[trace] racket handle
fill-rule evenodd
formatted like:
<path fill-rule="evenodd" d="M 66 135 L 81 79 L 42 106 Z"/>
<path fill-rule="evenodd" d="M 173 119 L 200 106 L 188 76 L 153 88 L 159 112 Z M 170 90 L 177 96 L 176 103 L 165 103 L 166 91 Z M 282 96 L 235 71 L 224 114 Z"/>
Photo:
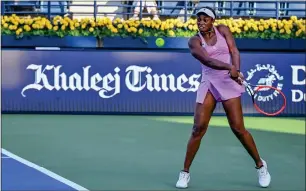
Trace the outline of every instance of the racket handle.
<path fill-rule="evenodd" d="M 244 86 L 248 86 L 248 83 L 246 81 L 242 81 L 242 83 Z"/>

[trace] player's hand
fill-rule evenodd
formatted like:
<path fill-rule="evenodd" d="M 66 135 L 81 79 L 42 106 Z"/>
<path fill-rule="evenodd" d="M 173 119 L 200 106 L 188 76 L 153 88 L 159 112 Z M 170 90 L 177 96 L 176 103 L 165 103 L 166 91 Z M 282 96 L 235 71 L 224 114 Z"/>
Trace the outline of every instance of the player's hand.
<path fill-rule="evenodd" d="M 232 66 L 230 69 L 229 73 L 231 78 L 236 81 L 239 77 L 239 74 L 235 66 Z"/>
<path fill-rule="evenodd" d="M 242 72 L 239 72 L 239 76 L 237 81 L 241 86 L 244 80 L 244 76 Z"/>

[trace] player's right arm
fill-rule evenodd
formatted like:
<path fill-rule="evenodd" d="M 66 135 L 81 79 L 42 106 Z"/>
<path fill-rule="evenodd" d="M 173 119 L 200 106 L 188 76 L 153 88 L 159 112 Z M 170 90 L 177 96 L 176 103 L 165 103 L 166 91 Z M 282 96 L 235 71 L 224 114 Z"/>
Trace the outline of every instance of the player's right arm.
<path fill-rule="evenodd" d="M 190 51 L 193 57 L 200 61 L 203 64 L 208 67 L 218 70 L 227 70 L 231 71 L 232 70 L 234 66 L 215 59 L 209 57 L 207 51 L 202 48 L 200 39 L 196 36 L 192 36 L 194 37 L 191 37 L 188 43 Z"/>

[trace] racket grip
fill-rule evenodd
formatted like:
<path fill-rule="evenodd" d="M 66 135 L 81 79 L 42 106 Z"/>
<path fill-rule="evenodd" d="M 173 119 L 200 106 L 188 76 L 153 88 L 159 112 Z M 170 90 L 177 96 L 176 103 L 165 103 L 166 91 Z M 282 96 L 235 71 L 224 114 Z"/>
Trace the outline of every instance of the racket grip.
<path fill-rule="evenodd" d="M 242 81 L 242 83 L 244 86 L 248 86 L 248 83 L 246 81 Z"/>

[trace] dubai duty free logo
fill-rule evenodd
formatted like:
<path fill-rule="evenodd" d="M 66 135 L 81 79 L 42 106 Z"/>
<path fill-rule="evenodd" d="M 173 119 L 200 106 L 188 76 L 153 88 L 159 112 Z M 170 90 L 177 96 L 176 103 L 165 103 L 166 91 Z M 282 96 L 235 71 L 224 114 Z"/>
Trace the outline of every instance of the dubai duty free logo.
<path fill-rule="evenodd" d="M 247 71 L 247 76 L 245 79 L 251 83 L 251 84 L 258 85 L 272 86 L 277 88 L 282 91 L 284 77 L 279 74 L 275 66 L 270 64 L 263 65 L 259 64 L 258 63 L 255 67 Z M 269 88 L 263 88 L 258 91 L 261 93 L 254 98 L 258 101 L 266 102 L 273 99 L 275 97 L 279 96 L 279 94 L 276 94 L 270 91 L 269 92 Z M 258 90 L 256 88 L 258 87 L 254 87 L 254 91 Z"/>

